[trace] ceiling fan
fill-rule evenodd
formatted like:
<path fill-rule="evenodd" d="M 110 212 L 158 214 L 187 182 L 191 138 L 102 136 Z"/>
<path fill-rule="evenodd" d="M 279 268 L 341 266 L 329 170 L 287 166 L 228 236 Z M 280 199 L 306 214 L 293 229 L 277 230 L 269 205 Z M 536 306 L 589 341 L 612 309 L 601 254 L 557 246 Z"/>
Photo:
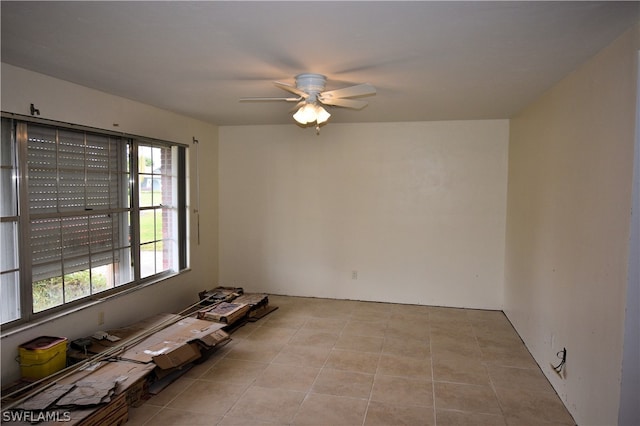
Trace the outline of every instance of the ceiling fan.
<path fill-rule="evenodd" d="M 329 91 L 325 91 L 326 77 L 320 74 L 304 73 L 296 76 L 294 85 L 276 81 L 273 85 L 298 96 L 294 97 L 255 97 L 241 98 L 240 101 L 277 101 L 298 102 L 293 109 L 297 111 L 292 116 L 301 125 L 317 124 L 315 129 L 319 131 L 319 125 L 327 121 L 330 115 L 322 105 L 350 108 L 360 110 L 369 104 L 364 100 L 350 98 L 376 95 L 376 88 L 366 83 Z"/>

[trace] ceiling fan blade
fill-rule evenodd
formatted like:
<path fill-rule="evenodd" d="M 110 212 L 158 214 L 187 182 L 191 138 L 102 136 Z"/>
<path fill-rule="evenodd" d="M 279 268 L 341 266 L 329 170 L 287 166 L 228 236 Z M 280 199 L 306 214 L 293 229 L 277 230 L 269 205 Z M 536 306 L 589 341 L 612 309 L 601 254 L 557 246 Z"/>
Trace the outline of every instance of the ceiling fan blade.
<path fill-rule="evenodd" d="M 339 89 L 322 92 L 320 96 L 327 98 L 348 98 L 352 97 L 372 95 L 376 94 L 376 90 L 374 86 L 366 83 Z"/>
<path fill-rule="evenodd" d="M 322 104 L 328 105 L 348 108 L 357 109 L 361 109 L 368 105 L 368 102 L 360 100 L 340 98 L 330 98 L 320 97 L 319 100 Z"/>
<path fill-rule="evenodd" d="M 300 101 L 304 98 L 300 97 L 296 98 L 291 97 L 287 98 L 283 97 L 244 97 L 246 98 L 241 98 L 238 100 L 242 102 L 259 101 L 277 101 L 298 102 Z"/>
<path fill-rule="evenodd" d="M 297 95 L 305 99 L 310 95 L 294 86 L 286 83 L 276 81 L 275 80 L 274 85 L 284 90 L 288 91 Z"/>

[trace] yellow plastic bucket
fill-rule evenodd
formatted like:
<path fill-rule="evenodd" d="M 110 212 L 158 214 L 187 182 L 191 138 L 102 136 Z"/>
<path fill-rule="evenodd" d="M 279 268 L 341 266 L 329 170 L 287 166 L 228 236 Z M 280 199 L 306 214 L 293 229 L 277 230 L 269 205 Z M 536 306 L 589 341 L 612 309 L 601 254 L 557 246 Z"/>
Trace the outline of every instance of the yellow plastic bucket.
<path fill-rule="evenodd" d="M 42 336 L 19 346 L 19 358 L 21 370 L 22 378 L 40 379 L 62 370 L 66 365 L 67 338 L 61 337 Z"/>

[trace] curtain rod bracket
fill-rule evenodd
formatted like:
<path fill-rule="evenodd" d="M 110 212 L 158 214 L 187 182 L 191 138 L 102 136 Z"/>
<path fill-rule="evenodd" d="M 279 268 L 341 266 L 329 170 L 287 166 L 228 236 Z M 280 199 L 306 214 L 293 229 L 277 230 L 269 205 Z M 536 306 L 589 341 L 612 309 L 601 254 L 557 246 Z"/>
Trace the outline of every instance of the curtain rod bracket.
<path fill-rule="evenodd" d="M 32 102 L 30 105 L 30 112 L 32 116 L 36 115 L 40 116 L 40 112 L 38 108 L 37 110 Z"/>

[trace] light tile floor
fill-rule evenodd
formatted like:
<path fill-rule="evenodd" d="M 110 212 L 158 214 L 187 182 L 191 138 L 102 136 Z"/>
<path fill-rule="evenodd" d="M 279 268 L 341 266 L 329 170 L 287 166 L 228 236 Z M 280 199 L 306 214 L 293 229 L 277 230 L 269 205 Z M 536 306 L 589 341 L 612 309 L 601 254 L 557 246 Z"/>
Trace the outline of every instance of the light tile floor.
<path fill-rule="evenodd" d="M 280 308 L 258 321 L 245 325 L 234 332 L 230 343 L 138 408 L 130 408 L 130 425 L 504 425 L 574 425 L 574 421 L 502 312 L 279 296 L 269 296 L 270 304 Z"/>

